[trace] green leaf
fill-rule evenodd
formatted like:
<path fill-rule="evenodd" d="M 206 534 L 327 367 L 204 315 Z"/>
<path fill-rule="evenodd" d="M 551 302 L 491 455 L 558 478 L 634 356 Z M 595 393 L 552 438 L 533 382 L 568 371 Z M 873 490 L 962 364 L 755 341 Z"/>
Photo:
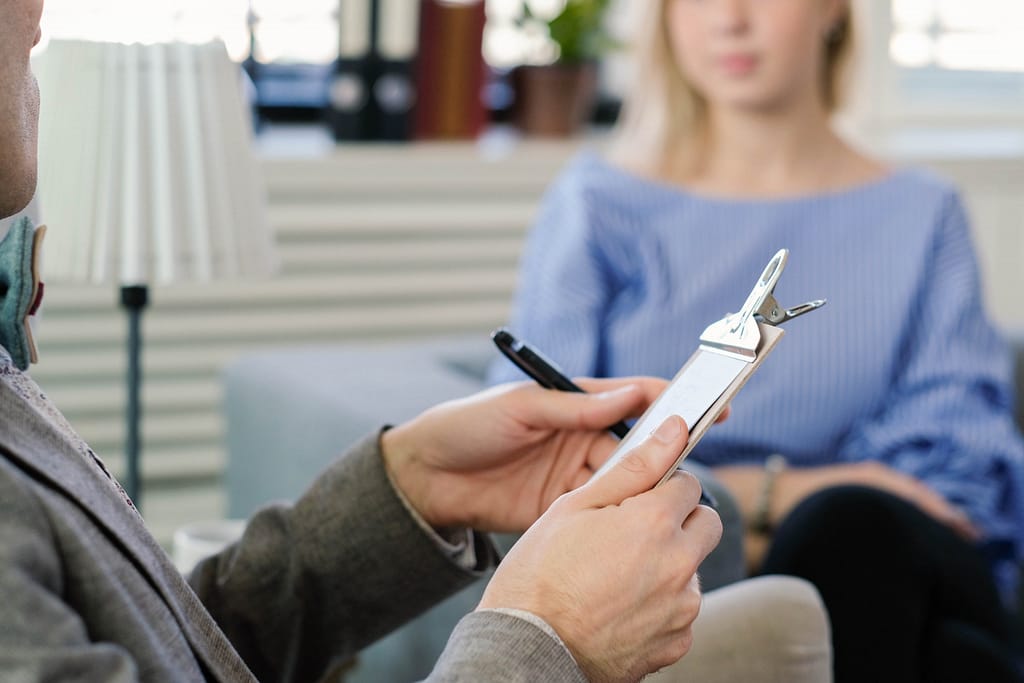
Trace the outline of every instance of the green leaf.
<path fill-rule="evenodd" d="M 606 31 L 604 24 L 610 0 L 568 0 L 562 11 L 547 22 L 547 28 L 552 41 L 558 46 L 560 55 L 559 62 L 582 62 L 595 60 L 620 45 Z M 542 21 L 531 12 L 528 4 L 524 0 L 521 4 L 521 20 L 516 23 L 521 26 L 532 21 Z"/>

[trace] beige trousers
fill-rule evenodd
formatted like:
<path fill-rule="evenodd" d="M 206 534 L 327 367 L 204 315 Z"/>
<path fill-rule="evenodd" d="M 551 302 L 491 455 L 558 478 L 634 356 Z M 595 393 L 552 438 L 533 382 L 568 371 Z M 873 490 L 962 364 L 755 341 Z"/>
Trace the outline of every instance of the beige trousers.
<path fill-rule="evenodd" d="M 694 642 L 690 652 L 679 662 L 645 678 L 646 683 L 831 683 L 832 668 L 829 620 L 822 601 L 812 585 L 800 579 L 781 576 L 768 576 L 741 581 L 705 594 L 701 612 L 693 626 Z"/>

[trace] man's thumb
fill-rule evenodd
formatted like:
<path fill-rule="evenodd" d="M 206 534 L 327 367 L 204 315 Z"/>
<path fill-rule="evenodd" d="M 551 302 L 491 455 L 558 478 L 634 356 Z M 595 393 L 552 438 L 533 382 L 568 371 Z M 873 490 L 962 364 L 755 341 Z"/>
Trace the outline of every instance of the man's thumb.
<path fill-rule="evenodd" d="M 628 498 L 652 489 L 672 466 L 684 448 L 688 437 L 687 426 L 681 417 L 672 414 L 638 446 L 625 454 L 615 464 L 600 475 L 592 479 L 580 490 L 586 503 L 598 507 L 619 504 Z"/>

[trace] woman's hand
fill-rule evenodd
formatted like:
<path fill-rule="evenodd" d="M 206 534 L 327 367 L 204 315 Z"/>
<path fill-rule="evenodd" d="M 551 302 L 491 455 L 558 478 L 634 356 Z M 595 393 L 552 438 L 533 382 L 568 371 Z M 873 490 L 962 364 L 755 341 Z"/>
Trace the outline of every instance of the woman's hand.
<path fill-rule="evenodd" d="M 844 484 L 860 484 L 880 489 L 910 502 L 938 521 L 949 526 L 960 535 L 970 541 L 980 538 L 980 532 L 961 509 L 956 507 L 922 481 L 882 463 L 868 460 L 855 463 L 841 464 L 805 470 L 796 469 L 782 473 L 776 483 L 782 503 L 787 506 L 786 512 L 812 493 L 825 487 Z"/>
<path fill-rule="evenodd" d="M 586 483 L 611 454 L 619 441 L 606 431 L 611 424 L 626 418 L 639 416 L 666 386 L 665 380 L 650 378 L 578 380 L 586 394 L 546 390 L 532 383 L 505 385 L 432 408 L 411 421 L 383 433 L 381 443 L 385 464 L 394 482 L 424 519 L 435 527 L 466 526 L 486 531 L 519 531 L 527 528 L 561 495 Z"/>
<path fill-rule="evenodd" d="M 769 509 L 769 520 L 772 526 L 777 525 L 801 502 L 814 493 L 826 488 L 848 484 L 858 484 L 886 491 L 910 502 L 937 520 L 949 526 L 966 539 L 977 539 L 980 533 L 963 512 L 921 481 L 879 462 L 868 460 L 854 463 L 846 463 L 807 468 L 789 468 L 780 473 L 774 482 Z M 760 466 L 729 466 L 715 468 L 715 474 L 739 502 L 743 516 L 748 520 L 752 518 L 765 472 Z"/>

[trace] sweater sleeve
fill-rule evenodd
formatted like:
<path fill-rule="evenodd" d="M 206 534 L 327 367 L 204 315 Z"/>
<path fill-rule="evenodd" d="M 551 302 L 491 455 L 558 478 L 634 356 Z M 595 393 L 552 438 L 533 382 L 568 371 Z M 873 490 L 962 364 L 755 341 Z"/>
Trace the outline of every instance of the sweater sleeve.
<path fill-rule="evenodd" d="M 536 346 L 571 376 L 598 374 L 603 321 L 609 298 L 609 277 L 600 246 L 594 236 L 593 203 L 587 192 L 585 163 L 577 162 L 564 171 L 545 195 L 536 221 L 526 241 L 520 263 L 517 286 L 509 326 L 516 336 Z M 503 357 L 496 357 L 488 373 L 489 383 L 522 380 L 527 377 Z"/>
<path fill-rule="evenodd" d="M 1024 448 L 1012 416 L 1011 361 L 1008 347 L 984 315 L 978 268 L 970 239 L 966 217 L 959 199 L 951 192 L 946 203 L 904 339 L 899 367 L 888 400 L 879 412 L 854 427 L 839 450 L 845 460 L 876 458 L 923 481 L 963 510 L 986 535 L 986 547 L 995 564 L 997 577 L 1004 591 L 1013 591 L 1024 542 Z"/>

